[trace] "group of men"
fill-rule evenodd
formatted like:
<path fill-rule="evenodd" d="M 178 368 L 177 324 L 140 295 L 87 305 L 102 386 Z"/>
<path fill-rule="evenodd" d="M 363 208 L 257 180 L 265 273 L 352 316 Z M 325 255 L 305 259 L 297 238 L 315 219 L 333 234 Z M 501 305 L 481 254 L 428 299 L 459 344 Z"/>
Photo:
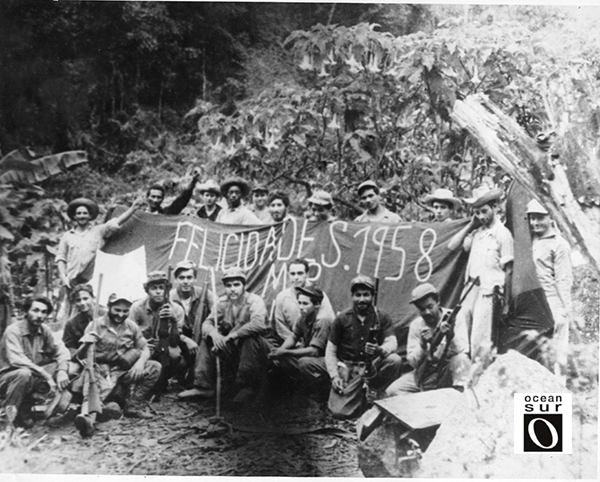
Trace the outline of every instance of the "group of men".
<path fill-rule="evenodd" d="M 95 252 L 142 204 L 139 200 L 119 216 L 95 227 L 90 223 L 98 214 L 98 205 L 83 197 L 72 201 L 67 210 L 74 227 L 62 237 L 56 259 L 61 279 L 77 312 L 66 323 L 62 341 L 56 340 L 44 322 L 53 310 L 51 301 L 43 297 L 34 297 L 24 304 L 25 319 L 8 327 L 0 343 L 0 392 L 10 421 L 27 426 L 29 410 L 39 396 L 55 395 L 56 405 L 65 408 L 73 395 L 83 403 L 75 423 L 83 437 L 93 435 L 97 421 L 110 416 L 149 416 L 144 406 L 149 397 L 160 395 L 173 379 L 186 389 L 177 394 L 181 401 L 222 396 L 235 405 L 244 405 L 273 376 L 295 381 L 309 393 L 326 400 L 334 416 L 352 417 L 363 411 L 368 395 L 387 396 L 450 385 L 462 390 L 469 384 L 470 363 L 490 351 L 493 292 L 509 293 L 513 258 L 513 238 L 498 216 L 502 190 L 481 186 L 464 202 L 473 209 L 473 219 L 449 241 L 448 249 L 469 251 L 463 306 L 454 320 L 449 320 L 449 310 L 441 306 L 438 288 L 426 283 L 413 289 L 411 301 L 420 315 L 410 324 L 406 358 L 411 370 L 404 369 L 391 316 L 376 306 L 376 285 L 370 277 L 358 275 L 349 286 L 352 304 L 348 309 L 335 312 L 326 293 L 309 281 L 309 263 L 301 258 L 288 264 L 289 287 L 277 295 L 271 320 L 264 299 L 246 290 L 247 274 L 237 267 L 226 270 L 221 277 L 225 294 L 220 297 L 197 284 L 198 269 L 189 260 L 176 264 L 172 281 L 164 271 L 149 272 L 144 287 L 147 296 L 135 301 L 117 293 L 110 296 L 106 311 L 99 308 L 89 283 Z M 533 258 L 555 319 L 556 373 L 564 376 L 568 343 L 571 271 L 568 245 L 552 225 L 549 213 L 534 199 L 527 208 L 533 240 Z M 288 218 L 289 196 L 279 191 L 269 194 L 266 185 L 254 187 L 254 205 L 248 208 L 240 201 L 252 191 L 244 179 L 232 178 L 219 185 L 209 180 L 201 186 L 204 204 L 196 215 L 216 222 L 246 224 L 281 222 Z M 365 211 L 356 222 L 400 223 L 400 217 L 382 206 L 378 184 L 366 180 L 357 190 Z M 189 201 L 197 178 L 168 207 L 161 207 L 165 192 L 158 184 L 147 191 L 148 212 L 177 215 Z M 438 222 L 445 222 L 462 203 L 449 190 L 439 189 L 425 198 Z M 327 192 L 317 190 L 309 200 L 312 219 L 332 221 L 333 200 Z M 227 198 L 226 208 L 216 203 L 221 194 Z"/>

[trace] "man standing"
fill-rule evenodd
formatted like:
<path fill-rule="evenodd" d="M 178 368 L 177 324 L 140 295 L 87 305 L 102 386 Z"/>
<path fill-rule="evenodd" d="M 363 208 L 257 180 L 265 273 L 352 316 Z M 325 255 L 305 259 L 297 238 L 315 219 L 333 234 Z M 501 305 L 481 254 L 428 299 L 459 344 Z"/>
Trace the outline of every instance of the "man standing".
<path fill-rule="evenodd" d="M 309 214 L 308 219 L 311 221 L 325 221 L 332 222 L 337 218 L 332 214 L 333 206 L 333 198 L 328 192 L 321 190 L 316 190 L 308 200 L 309 206 Z"/>
<path fill-rule="evenodd" d="M 375 284 L 369 276 L 360 275 L 351 280 L 351 289 L 353 306 L 337 315 L 332 325 L 326 349 L 325 360 L 332 385 L 329 401 L 329 408 L 334 416 L 341 418 L 358 416 L 363 411 L 366 399 L 364 384 L 368 380 L 369 389 L 380 391 L 385 389 L 400 376 L 402 364 L 400 356 L 396 354 L 397 342 L 391 317 L 374 306 Z"/>
<path fill-rule="evenodd" d="M 177 215 L 187 206 L 192 196 L 195 185 L 199 178 L 199 173 L 195 172 L 191 181 L 173 201 L 173 202 L 164 208 L 162 205 L 165 195 L 165 189 L 162 184 L 154 184 L 149 187 L 146 194 L 147 206 L 147 212 L 154 214 Z"/>
<path fill-rule="evenodd" d="M 262 224 L 260 220 L 249 209 L 242 205 L 242 199 L 248 196 L 250 188 L 247 182 L 240 178 L 230 178 L 221 184 L 221 194 L 226 198 L 228 206 L 219 212 L 216 221 L 225 224 L 250 225 L 255 225 Z"/>
<path fill-rule="evenodd" d="M 189 338 L 182 336 L 180 330 L 184 323 L 184 310 L 180 305 L 169 301 L 168 296 L 170 287 L 167 274 L 161 271 L 154 271 L 149 273 L 144 288 L 148 296 L 136 301 L 131 307 L 129 316 L 132 321 L 136 322 L 148 344 L 150 352 L 150 358 L 160 362 L 164 371 L 162 378 L 164 385 L 171 376 L 177 376 L 182 382 L 185 378 L 186 365 L 179 343 L 185 343 L 189 346 L 189 350 L 195 352 L 197 345 Z M 164 390 L 165 386 L 159 386 L 158 390 Z"/>
<path fill-rule="evenodd" d="M 433 285 L 427 283 L 417 286 L 412 292 L 411 303 L 418 309 L 420 316 L 411 322 L 407 342 L 407 360 L 413 370 L 392 383 L 386 390 L 386 396 L 393 396 L 405 392 L 415 392 L 453 386 L 463 390 L 467 386 L 470 372 L 470 361 L 468 357 L 468 340 L 465 324 L 452 327 L 448 322 L 452 311 L 441 307 L 439 303 L 439 293 Z M 433 345 L 437 336 L 443 336 L 437 347 Z"/>
<path fill-rule="evenodd" d="M 233 267 L 225 271 L 222 278 L 225 289 L 225 295 L 219 299 L 214 309 L 204 323 L 202 329 L 203 338 L 196 361 L 194 388 L 178 394 L 178 399 L 187 400 L 198 397 L 205 398 L 215 397 L 216 379 L 216 364 L 218 356 L 220 362 L 223 386 L 226 393 L 238 392 L 232 402 L 242 404 L 253 396 L 260 383 L 265 372 L 269 348 L 267 342 L 263 337 L 266 331 L 267 309 L 261 296 L 247 292 L 245 288 L 247 277 L 241 268 Z"/>
<path fill-rule="evenodd" d="M 433 221 L 438 222 L 449 222 L 453 220 L 453 216 L 456 210 L 460 205 L 460 200 L 454 197 L 450 190 L 441 188 L 436 190 L 431 194 L 427 195 L 424 200 L 426 204 L 430 206 L 434 214 L 434 218 Z"/>
<path fill-rule="evenodd" d="M 97 217 L 99 212 L 98 205 L 90 199 L 84 198 L 79 198 L 72 201 L 67 208 L 67 213 L 70 218 L 76 224 L 62 236 L 57 250 L 56 261 L 61 282 L 63 286 L 67 288 L 69 294 L 72 287 L 76 284 L 84 284 L 90 281 L 93 273 L 95 256 L 98 249 L 102 248 L 106 240 L 124 224 L 142 204 L 143 200 L 136 200 L 131 207 L 116 218 L 111 219 L 102 225 L 92 226 L 90 222 Z"/>
<path fill-rule="evenodd" d="M 567 360 L 569 332 L 569 325 L 573 311 L 571 295 L 573 280 L 572 268 L 570 256 L 570 248 L 567 242 L 557 231 L 548 212 L 537 200 L 533 199 L 528 203 L 526 212 L 533 237 L 532 244 L 533 259 L 536 267 L 536 272 L 549 304 L 555 324 L 553 340 L 556 356 L 554 371 L 562 380 L 566 381 Z"/>
<path fill-rule="evenodd" d="M 292 286 L 281 291 L 277 296 L 275 300 L 274 319 L 274 327 L 273 325 L 274 337 L 273 342 L 277 347 L 286 340 L 292 334 L 296 324 L 300 318 L 301 314 L 300 308 L 297 297 L 297 289 L 303 287 L 310 287 L 310 282 L 308 281 L 309 263 L 303 259 L 296 259 L 288 265 L 288 279 Z M 328 319 L 333 319 L 335 315 L 329 299 L 325 293 L 323 293 L 323 299 L 320 305 L 316 316 L 319 322 Z"/>
<path fill-rule="evenodd" d="M 498 203 L 502 193 L 500 188 L 491 189 L 485 185 L 473 190 L 473 197 L 464 201 L 473 207 L 474 216 L 469 223 L 450 240 L 448 247 L 453 250 L 462 248 L 469 253 L 466 274 L 466 282 L 479 278 L 480 284 L 472 289 L 464 301 L 456 323 L 466 323 L 469 336 L 471 360 L 475 360 L 489 352 L 492 342 L 491 338 L 493 319 L 493 299 L 494 287 L 498 287 L 499 293 L 504 293 L 505 301 L 505 309 L 508 305 L 507 298 L 510 292 L 513 258 L 513 239 L 511 233 L 498 219 Z"/>
<path fill-rule="evenodd" d="M 333 316 L 318 319 L 317 315 L 325 294 L 318 287 L 310 287 L 300 287 L 296 289 L 301 316 L 291 333 L 280 347 L 270 351 L 269 358 L 288 375 L 293 378 L 298 378 L 306 384 L 306 388 L 311 391 L 326 385 L 328 390 L 329 379 L 324 357 L 325 349 Z"/>
<path fill-rule="evenodd" d="M 91 285 L 87 284 L 79 284 L 74 287 L 72 291 L 72 301 L 79 312 L 67 321 L 64 328 L 62 340 L 67 348 L 73 356 L 80 346 L 80 340 L 84 333 L 86 328 L 92 319 L 95 299 Z M 105 310 L 101 309 L 100 315 L 105 314 Z"/>
<path fill-rule="evenodd" d="M 274 222 L 270 214 L 267 204 L 268 196 L 269 192 L 267 186 L 264 184 L 258 184 L 253 188 L 252 193 L 253 202 L 249 209 L 256 215 L 256 217 L 260 220 L 262 224 L 270 224 Z"/>
<path fill-rule="evenodd" d="M 400 216 L 390 211 L 381 204 L 380 190 L 376 183 L 370 180 L 362 183 L 358 188 L 358 193 L 360 200 L 360 204 L 365 208 L 365 212 L 356 218 L 354 222 L 367 223 L 373 222 L 388 223 L 398 223 L 402 222 Z"/>
<path fill-rule="evenodd" d="M 290 205 L 290 201 L 288 195 L 281 191 L 275 191 L 269 196 L 268 205 L 269 212 L 273 221 L 273 222 L 277 223 L 287 221 L 289 218 L 288 210 Z"/>
<path fill-rule="evenodd" d="M 61 341 L 55 341 L 51 331 L 44 323 L 54 309 L 49 298 L 38 296 L 25 301 L 23 308 L 25 312 L 25 320 L 14 323 L 7 328 L 0 342 L 0 393 L 3 397 L 8 421 L 17 426 L 30 427 L 33 423 L 29 417 L 29 412 L 33 404 L 31 397 L 34 393 L 50 396 L 57 391 L 66 392 L 70 382 L 68 374 L 70 353 Z"/>
<path fill-rule="evenodd" d="M 198 217 L 212 221 L 216 221 L 218 215 L 222 208 L 217 202 L 221 196 L 219 185 L 212 179 L 200 186 L 200 192 L 204 204 L 200 207 L 196 213 Z"/>
<path fill-rule="evenodd" d="M 95 379 L 98 385 L 96 390 L 84 390 L 84 408 L 75 420 L 75 425 L 83 437 L 88 437 L 94 434 L 97 415 L 102 412 L 102 402 L 113 400 L 122 408 L 125 416 L 136 418 L 150 418 L 144 407 L 145 402 L 151 394 L 160 376 L 161 364 L 150 360 L 150 351 L 138 325 L 128 318 L 131 302 L 128 297 L 112 294 L 108 301 L 108 313 L 87 326 L 77 357 L 84 361 L 91 344 L 95 344 Z M 84 383 L 90 383 L 88 374 L 83 375 L 89 379 Z"/>

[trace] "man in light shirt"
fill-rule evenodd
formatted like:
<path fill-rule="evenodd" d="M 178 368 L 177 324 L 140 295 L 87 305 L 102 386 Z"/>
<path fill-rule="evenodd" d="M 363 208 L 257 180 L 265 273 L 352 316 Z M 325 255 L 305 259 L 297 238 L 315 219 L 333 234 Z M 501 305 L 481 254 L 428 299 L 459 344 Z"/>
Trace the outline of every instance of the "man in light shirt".
<path fill-rule="evenodd" d="M 356 222 L 367 223 L 371 222 L 390 223 L 400 223 L 402 220 L 399 215 L 390 211 L 382 205 L 379 188 L 375 182 L 369 180 L 362 183 L 358 188 L 358 193 L 360 200 L 360 204 L 365 208 L 365 212 L 355 219 Z"/>
<path fill-rule="evenodd" d="M 227 199 L 227 207 L 221 210 L 216 218 L 216 222 L 225 224 L 246 225 L 258 225 L 262 223 L 253 212 L 242 204 L 242 199 L 248 196 L 250 192 L 250 186 L 246 181 L 240 178 L 235 177 L 228 179 L 221 184 L 221 194 Z"/>

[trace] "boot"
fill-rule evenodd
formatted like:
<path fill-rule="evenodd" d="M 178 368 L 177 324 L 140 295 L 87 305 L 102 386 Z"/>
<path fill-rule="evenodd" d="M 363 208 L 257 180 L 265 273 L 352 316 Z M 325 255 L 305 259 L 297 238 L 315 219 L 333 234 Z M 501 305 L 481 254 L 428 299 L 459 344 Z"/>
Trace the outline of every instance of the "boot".
<path fill-rule="evenodd" d="M 154 418 L 147 408 L 145 401 L 141 400 L 129 400 L 125 406 L 123 410 L 123 415 L 127 418 L 150 419 Z"/>
<path fill-rule="evenodd" d="M 92 416 L 90 415 L 79 414 L 75 419 L 74 423 L 80 434 L 82 438 L 86 438 L 90 437 L 94 434 L 95 430 L 94 421 Z"/>

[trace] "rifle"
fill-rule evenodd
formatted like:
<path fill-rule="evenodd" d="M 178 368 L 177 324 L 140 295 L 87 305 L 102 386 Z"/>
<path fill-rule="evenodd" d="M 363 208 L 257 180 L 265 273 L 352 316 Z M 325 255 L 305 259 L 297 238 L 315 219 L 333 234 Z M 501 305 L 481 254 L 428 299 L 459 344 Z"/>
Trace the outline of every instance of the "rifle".
<path fill-rule="evenodd" d="M 379 321 L 379 315 L 376 307 L 377 305 L 379 285 L 379 278 L 375 278 L 375 290 L 373 300 L 373 304 L 375 315 L 375 321 L 369 330 L 368 343 L 377 344 L 379 334 L 381 329 Z M 366 376 L 365 381 L 376 375 L 372 372 L 373 370 L 373 362 L 375 357 L 368 355 L 366 362 Z M 366 382 L 366 387 L 368 390 L 368 382 Z"/>
<path fill-rule="evenodd" d="M 216 369 L 216 417 L 220 418 L 221 401 L 222 389 L 222 385 L 221 362 L 219 353 L 213 347 L 212 349 L 215 355 Z M 218 299 L 217 301 L 216 280 L 214 268 L 211 267 L 210 270 L 211 280 L 213 292 L 213 302 L 212 311 L 215 317 L 215 327 L 218 331 L 217 307 Z"/>
<path fill-rule="evenodd" d="M 196 343 L 200 344 L 201 338 L 201 334 L 202 324 L 204 320 L 208 315 L 205 310 L 206 306 L 207 295 L 209 282 L 210 271 L 207 271 L 204 281 L 201 294 L 198 305 L 198 310 L 202 310 L 201 315 L 199 321 L 198 320 L 197 313 L 192 328 L 192 338 Z"/>
<path fill-rule="evenodd" d="M 168 267 L 167 281 L 165 285 L 165 301 L 162 307 L 157 312 L 155 316 L 159 317 L 157 334 L 158 338 L 158 356 L 162 368 L 160 376 L 156 386 L 158 393 L 166 388 L 169 376 L 169 366 L 170 362 L 169 351 L 169 341 L 171 329 L 177 329 L 170 326 L 171 319 L 167 318 L 160 318 L 159 313 L 164 306 L 170 305 L 170 301 L 169 297 L 170 293 L 170 283 L 172 272 L 172 267 Z"/>
<path fill-rule="evenodd" d="M 427 355 L 420 360 L 415 370 L 415 378 L 420 389 L 424 390 L 424 385 L 429 375 L 438 370 L 438 362 L 446 356 L 450 343 L 454 335 L 454 328 L 456 317 L 462 306 L 462 304 L 474 286 L 479 285 L 479 277 L 471 280 L 468 285 L 461 298 L 450 313 L 443 317 L 440 323 L 436 327 L 427 351 Z M 440 360 L 435 360 L 434 356 L 437 349 L 446 336 L 448 339 L 446 346 Z M 442 332 L 441 327 L 443 321 L 450 325 L 450 329 L 446 332 Z M 436 383 L 437 386 L 442 376 L 439 371 Z"/>

